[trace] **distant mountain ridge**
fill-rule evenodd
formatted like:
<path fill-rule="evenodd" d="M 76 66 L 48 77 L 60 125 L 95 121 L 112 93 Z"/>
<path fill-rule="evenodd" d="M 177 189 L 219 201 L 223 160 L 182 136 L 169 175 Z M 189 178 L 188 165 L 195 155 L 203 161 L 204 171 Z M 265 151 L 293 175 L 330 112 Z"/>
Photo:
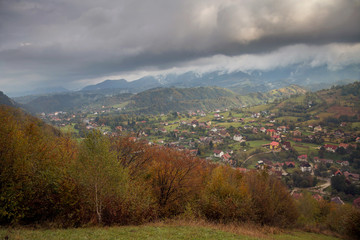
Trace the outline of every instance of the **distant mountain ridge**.
<path fill-rule="evenodd" d="M 347 84 L 355 81 L 360 80 L 360 68 L 356 65 L 342 69 L 334 70 L 329 70 L 326 66 L 316 67 L 312 67 L 300 65 L 294 65 L 290 67 L 266 71 L 255 71 L 247 72 L 237 71 L 231 72 L 215 71 L 201 74 L 196 72 L 191 71 L 181 74 L 176 74 L 172 73 L 163 75 L 153 76 L 147 76 L 130 82 L 124 79 L 116 80 L 107 80 L 97 84 L 84 87 L 81 91 L 107 91 L 108 93 L 117 91 L 133 93 L 137 93 L 154 88 L 161 87 L 169 88 L 170 87 L 182 88 L 203 87 L 209 87 L 214 86 L 229 89 L 239 94 L 246 94 L 254 92 L 265 92 L 295 84 L 313 91 L 319 90 L 343 83 Z"/>
<path fill-rule="evenodd" d="M 158 80 L 153 77 L 144 77 L 135 81 L 129 82 L 128 81 L 124 79 L 116 80 L 106 80 L 97 84 L 84 87 L 81 91 L 92 92 L 99 92 L 108 93 L 115 92 L 115 91 L 119 92 L 119 88 L 120 89 L 124 90 L 120 92 L 126 92 L 135 93 L 150 89 L 152 88 L 161 87 L 162 85 Z"/>

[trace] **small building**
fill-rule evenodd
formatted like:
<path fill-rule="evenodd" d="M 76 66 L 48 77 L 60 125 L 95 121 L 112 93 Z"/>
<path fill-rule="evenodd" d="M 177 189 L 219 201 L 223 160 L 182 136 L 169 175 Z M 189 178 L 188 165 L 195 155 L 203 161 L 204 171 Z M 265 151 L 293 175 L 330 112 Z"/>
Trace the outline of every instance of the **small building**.
<path fill-rule="evenodd" d="M 276 142 L 274 141 L 270 143 L 270 148 L 271 150 L 275 150 L 275 151 L 280 149 L 280 145 L 279 142 Z"/>
<path fill-rule="evenodd" d="M 322 132 L 323 130 L 321 126 L 319 125 L 315 127 L 314 128 L 314 132 Z"/>
<path fill-rule="evenodd" d="M 277 129 L 277 130 L 282 132 L 286 132 L 287 128 L 286 126 L 279 126 Z"/>
<path fill-rule="evenodd" d="M 346 171 L 343 173 L 346 178 L 347 179 L 351 181 L 359 181 L 360 179 L 360 174 L 351 173 L 347 171 Z"/>
<path fill-rule="evenodd" d="M 334 176 L 339 176 L 343 175 L 341 171 L 339 170 L 337 170 L 334 174 Z"/>
<path fill-rule="evenodd" d="M 233 139 L 234 141 L 238 141 L 239 142 L 243 140 L 243 136 L 242 136 L 238 134 L 234 135 Z"/>
<path fill-rule="evenodd" d="M 285 162 L 285 166 L 289 168 L 295 168 L 295 162 L 291 162 L 293 161 L 289 162 Z"/>
<path fill-rule="evenodd" d="M 220 150 L 216 149 L 212 152 L 214 152 L 214 157 L 221 158 L 224 154 L 224 152 Z"/>
<path fill-rule="evenodd" d="M 347 149 L 349 146 L 349 144 L 344 143 L 340 143 L 338 147 L 341 148 L 339 147 L 344 147 L 342 148 Z"/>
<path fill-rule="evenodd" d="M 326 144 L 324 146 L 325 150 L 331 152 L 335 153 L 335 152 L 337 148 L 337 146 L 336 145 Z"/>
<path fill-rule="evenodd" d="M 309 163 L 305 162 L 301 164 L 300 167 L 301 171 L 304 172 L 311 172 L 312 170 L 311 165 Z"/>
<path fill-rule="evenodd" d="M 306 155 L 300 155 L 300 157 L 299 155 L 297 159 L 301 162 L 307 162 L 308 160 L 308 156 Z"/>
<path fill-rule="evenodd" d="M 289 151 L 291 148 L 291 143 L 289 142 L 283 142 L 282 144 L 282 148 L 287 151 Z"/>
<path fill-rule="evenodd" d="M 301 137 L 302 133 L 300 132 L 302 131 L 296 130 L 293 132 L 293 136 L 296 137 Z"/>
<path fill-rule="evenodd" d="M 266 134 L 270 136 L 271 137 L 275 135 L 276 135 L 276 131 L 273 129 L 267 129 L 266 132 Z"/>
<path fill-rule="evenodd" d="M 229 153 L 226 153 L 222 155 L 222 159 L 227 162 L 228 161 L 230 160 L 231 156 Z"/>

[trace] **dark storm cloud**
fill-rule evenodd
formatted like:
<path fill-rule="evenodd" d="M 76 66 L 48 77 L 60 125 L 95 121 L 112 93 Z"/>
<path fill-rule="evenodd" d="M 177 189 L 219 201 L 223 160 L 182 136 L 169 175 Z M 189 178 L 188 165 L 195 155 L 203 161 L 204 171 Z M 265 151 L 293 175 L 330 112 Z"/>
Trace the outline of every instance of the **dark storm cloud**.
<path fill-rule="evenodd" d="M 225 62 L 237 60 L 235 69 L 248 69 L 262 67 L 255 63 L 251 66 L 243 59 L 257 59 L 265 54 L 269 62 L 289 47 L 292 51 L 292 56 L 285 58 L 292 62 L 317 59 L 323 64 L 337 65 L 324 57 L 324 49 L 332 49 L 332 53 L 339 51 L 350 56 L 342 59 L 340 64 L 359 63 L 357 58 L 351 55 L 358 47 L 360 40 L 360 1 L 314 0 L 310 1 L 284 0 L 257 1 L 251 0 L 234 1 L 230 0 L 159 0 L 151 1 L 129 0 L 88 1 L 72 0 L 54 1 L 46 0 L 0 0 L 0 89 L 10 89 L 18 86 L 26 87 L 32 84 L 75 86 L 78 80 L 99 78 L 113 75 L 130 74 L 135 71 L 159 71 L 176 68 L 192 68 L 196 70 L 197 64 L 203 69 L 209 69 L 218 65 L 226 68 Z M 279 66 L 262 60 L 263 68 Z M 307 56 L 296 52 L 305 50 L 309 50 Z M 281 61 L 281 67 L 291 63 Z M 329 53 L 326 57 L 338 55 Z"/>

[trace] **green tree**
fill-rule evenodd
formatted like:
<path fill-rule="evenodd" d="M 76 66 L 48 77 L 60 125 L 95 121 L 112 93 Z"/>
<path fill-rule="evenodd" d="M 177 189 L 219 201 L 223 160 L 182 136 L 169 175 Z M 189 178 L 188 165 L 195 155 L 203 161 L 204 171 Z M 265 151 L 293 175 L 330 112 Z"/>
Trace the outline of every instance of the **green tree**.
<path fill-rule="evenodd" d="M 98 223 L 103 223 L 103 213 L 105 206 L 105 202 L 109 202 L 108 200 L 121 195 L 125 193 L 127 185 L 127 172 L 121 165 L 117 159 L 115 151 L 110 151 L 110 143 L 108 138 L 102 135 L 100 131 L 91 131 L 81 144 L 78 160 L 76 166 L 76 175 L 80 183 L 84 187 L 87 196 L 85 197 L 89 200 L 91 207 L 96 214 Z"/>
<path fill-rule="evenodd" d="M 331 178 L 331 187 L 336 190 L 340 192 L 344 191 L 346 186 L 345 181 L 345 176 L 341 175 L 339 176 L 335 176 Z"/>

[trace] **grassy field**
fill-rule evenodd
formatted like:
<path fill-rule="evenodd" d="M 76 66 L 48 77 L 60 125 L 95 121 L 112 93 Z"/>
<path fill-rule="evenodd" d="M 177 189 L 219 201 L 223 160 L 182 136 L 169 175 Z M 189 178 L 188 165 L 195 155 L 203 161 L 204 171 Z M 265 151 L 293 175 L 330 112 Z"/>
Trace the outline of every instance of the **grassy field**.
<path fill-rule="evenodd" d="M 336 240 L 337 238 L 319 234 L 296 231 L 286 232 L 281 233 L 281 231 L 272 228 L 262 229 L 258 229 L 250 227 L 219 225 L 211 225 L 199 226 L 185 225 L 177 226 L 160 224 L 160 225 L 115 227 L 96 227 L 88 228 L 66 229 L 40 229 L 36 230 L 26 229 L 0 229 L 0 239 L 4 239 L 7 235 L 9 240 L 40 240 L 44 239 L 51 240 L 81 240 L 90 239 L 94 240 L 117 239 L 196 239 L 237 239 L 244 240 L 267 239 L 287 239 L 304 240 L 308 239 L 317 240 Z"/>
<path fill-rule="evenodd" d="M 75 124 L 69 124 L 71 125 L 67 125 L 63 127 L 60 127 L 60 130 L 65 133 L 78 133 L 78 130 L 74 128 Z"/>

